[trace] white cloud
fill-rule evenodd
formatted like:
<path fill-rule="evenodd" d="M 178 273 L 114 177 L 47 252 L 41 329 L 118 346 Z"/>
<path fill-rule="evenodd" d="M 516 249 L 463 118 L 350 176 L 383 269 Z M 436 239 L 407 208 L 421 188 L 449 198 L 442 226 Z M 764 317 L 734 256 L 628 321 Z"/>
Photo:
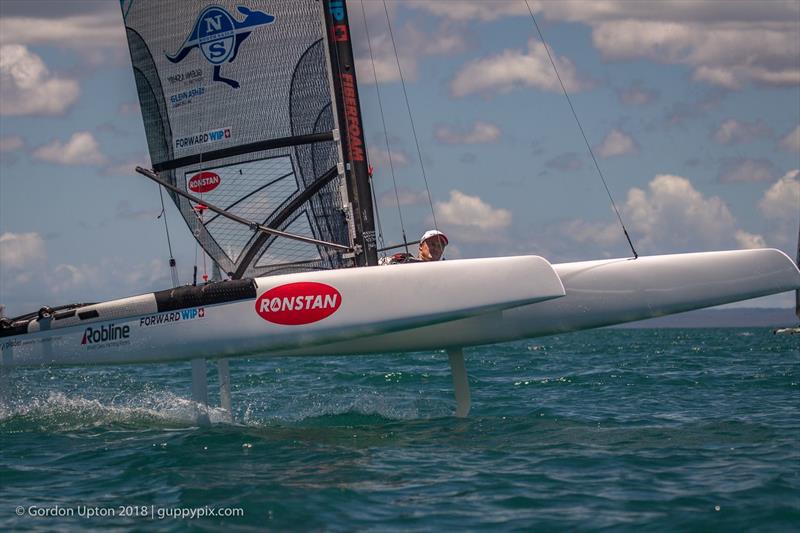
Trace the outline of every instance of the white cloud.
<path fill-rule="evenodd" d="M 766 243 L 763 236 L 746 232 L 738 229 L 735 234 L 735 238 L 740 247 L 744 249 L 751 249 L 766 248 Z"/>
<path fill-rule="evenodd" d="M 0 45 L 0 85 L 3 89 L 0 95 L 0 116 L 41 115 L 61 115 L 78 99 L 80 88 L 76 81 L 52 75 L 40 57 L 30 51 L 24 46 L 14 44 Z"/>
<path fill-rule="evenodd" d="M 624 238 L 620 226 L 614 223 L 602 224 L 588 222 L 581 219 L 569 221 L 562 225 L 560 233 L 581 244 L 590 243 L 596 243 L 602 246 L 608 247 L 621 242 Z"/>
<path fill-rule="evenodd" d="M 118 4 L 110 3 L 94 2 L 86 13 L 75 15 L 42 17 L 37 15 L 36 2 L 30 2 L 34 16 L 0 16 L 0 45 L 47 45 L 76 50 L 91 64 L 96 65 L 102 63 L 110 51 L 117 62 L 127 61 L 127 50 L 124 30 Z"/>
<path fill-rule="evenodd" d="M 135 168 L 138 166 L 147 167 L 151 167 L 149 155 L 143 154 L 141 157 L 115 161 L 108 164 L 103 167 L 102 172 L 105 176 L 113 177 L 122 176 L 129 177 L 135 175 Z M 105 159 L 101 159 L 100 162 L 105 161 Z"/>
<path fill-rule="evenodd" d="M 68 264 L 59 264 L 53 270 L 51 274 L 48 278 L 48 283 L 53 293 L 58 294 L 69 291 L 82 286 L 90 279 L 95 277 L 76 266 Z"/>
<path fill-rule="evenodd" d="M 67 143 L 55 140 L 48 144 L 37 148 L 34 152 L 34 156 L 45 161 L 66 165 L 101 165 L 107 160 L 101 152 L 98 144 L 90 132 L 77 132 L 71 136 Z"/>
<path fill-rule="evenodd" d="M 4 137 L 0 137 L 0 153 L 14 151 L 18 150 L 24 146 L 24 141 L 21 137 L 17 136 L 6 136 Z"/>
<path fill-rule="evenodd" d="M 407 45 L 409 41 L 418 42 L 420 51 L 423 55 L 452 55 L 464 52 L 469 47 L 466 39 L 467 34 L 455 27 L 447 24 L 439 26 L 432 34 L 426 34 L 419 30 L 417 26 L 408 23 L 403 34 L 404 41 Z"/>
<path fill-rule="evenodd" d="M 741 83 L 735 74 L 731 69 L 705 66 L 699 66 L 694 72 L 692 76 L 692 80 L 704 82 L 724 88 L 724 89 L 735 90 L 741 88 Z"/>
<path fill-rule="evenodd" d="M 694 68 L 693 79 L 730 89 L 739 89 L 747 82 L 776 86 L 790 86 L 800 84 L 800 70 L 795 59 L 799 53 L 796 24 L 761 20 L 741 21 L 710 20 L 697 22 L 667 21 L 667 15 L 659 9 L 654 9 L 650 20 L 625 19 L 620 12 L 620 19 L 593 24 L 593 42 L 605 58 L 621 60 L 645 58 L 668 63 L 684 64 Z"/>
<path fill-rule="evenodd" d="M 398 59 L 395 56 L 388 31 L 376 35 L 370 34 L 372 50 L 372 57 L 365 43 L 360 53 L 356 54 L 356 66 L 359 77 L 359 83 L 374 83 L 376 79 L 380 83 L 388 83 L 400 81 L 400 71 L 397 65 L 397 60 L 399 60 L 403 76 L 406 81 L 413 81 L 417 79 L 418 61 L 418 51 L 410 47 L 398 49 Z"/>
<path fill-rule="evenodd" d="M 725 202 L 718 197 L 707 198 L 694 188 L 690 181 L 683 177 L 672 175 L 658 175 L 649 184 L 647 190 L 633 188 L 629 190 L 626 204 L 623 209 L 625 219 L 630 221 L 634 242 L 644 250 L 681 249 L 724 245 L 728 245 L 736 231 L 736 222 Z"/>
<path fill-rule="evenodd" d="M 427 204 L 429 201 L 427 194 L 423 191 L 413 191 L 407 188 L 399 187 L 396 194 L 394 190 L 387 191 L 381 194 L 379 198 L 379 203 L 381 207 L 398 207 L 398 201 L 400 206 L 417 205 Z"/>
<path fill-rule="evenodd" d="M 489 240 L 494 240 L 498 237 L 498 233 L 506 228 L 511 224 L 512 216 L 511 212 L 505 209 L 492 207 L 477 196 L 471 196 L 457 190 L 451 190 L 449 202 L 436 202 L 435 209 L 440 226 L 446 227 L 461 240 L 468 242 L 481 242 Z"/>
<path fill-rule="evenodd" d="M 447 125 L 440 125 L 436 127 L 434 134 L 437 140 L 446 144 L 470 144 L 491 143 L 497 141 L 500 137 L 502 133 L 500 128 L 496 125 L 491 123 L 480 121 L 476 121 L 469 131 L 465 131 L 452 128 Z"/>
<path fill-rule="evenodd" d="M 13 233 L 7 232 L 0 235 L 0 270 L 23 270 L 40 262 L 45 258 L 46 254 L 44 242 L 38 233 L 33 232 L 25 233 Z"/>
<path fill-rule="evenodd" d="M 387 171 L 388 176 L 389 164 L 389 152 L 377 146 L 374 146 L 369 149 L 369 156 L 370 162 L 375 168 L 375 172 Z M 404 151 L 397 149 L 393 149 L 391 153 L 391 161 L 394 167 L 403 167 L 408 166 L 409 162 L 408 156 Z"/>
<path fill-rule="evenodd" d="M 800 16 L 800 5 L 795 1 L 777 2 L 687 2 L 683 1 L 633 2 L 622 0 L 606 0 L 594 2 L 564 0 L 560 1 L 530 1 L 533 12 L 548 20 L 581 23 L 591 26 L 594 45 L 606 59 L 617 60 L 649 59 L 663 63 L 686 65 L 693 69 L 693 79 L 728 89 L 738 89 L 751 82 L 772 86 L 794 86 L 800 84 L 800 66 L 797 61 L 800 51 L 800 41 L 797 37 L 797 21 Z M 505 16 L 529 16 L 526 7 L 521 2 L 514 6 L 492 2 L 475 2 L 473 7 L 464 2 L 428 1 L 407 4 L 451 20 L 492 20 Z"/>
<path fill-rule="evenodd" d="M 451 95 L 461 97 L 474 93 L 488 94 L 494 92 L 506 93 L 521 87 L 533 88 L 555 92 L 561 92 L 561 87 L 555 74 L 544 44 L 534 39 L 530 39 L 527 51 L 507 49 L 498 55 L 472 61 L 458 72 L 450 84 Z M 573 93 L 583 89 L 585 84 L 579 81 L 576 69 L 572 62 L 564 56 L 558 57 L 551 51 L 562 80 L 568 92 Z"/>
<path fill-rule="evenodd" d="M 640 82 L 637 82 L 628 87 L 618 91 L 618 98 L 621 103 L 628 105 L 645 105 L 655 101 L 658 96 L 657 91 L 642 87 Z"/>
<path fill-rule="evenodd" d="M 788 172 L 779 180 L 770 187 L 764 194 L 758 205 L 759 209 L 765 218 L 774 220 L 787 222 L 793 224 L 797 222 L 800 215 L 800 174 L 800 169 L 795 169 Z"/>
<path fill-rule="evenodd" d="M 146 263 L 142 263 L 131 269 L 127 269 L 123 278 L 126 283 L 137 290 L 141 290 L 141 287 L 164 287 L 169 286 L 169 271 L 164 261 L 155 258 Z"/>
<path fill-rule="evenodd" d="M 128 263 L 123 266 L 120 259 L 107 257 L 96 264 L 79 264 L 61 263 L 48 269 L 49 274 L 46 279 L 44 288 L 50 293 L 47 297 L 58 301 L 81 300 L 90 299 L 94 301 L 122 297 L 151 289 L 161 289 L 170 286 L 168 268 L 165 260 L 151 259 L 134 264 Z"/>
<path fill-rule="evenodd" d="M 647 57 L 653 59 L 662 59 L 672 62 L 678 60 L 680 55 L 685 49 L 686 45 L 680 42 L 688 43 L 690 33 L 684 26 L 674 23 L 647 21 L 627 19 L 600 22 L 593 26 L 593 43 L 603 54 L 608 59 L 633 59 L 639 57 Z"/>
<path fill-rule="evenodd" d="M 606 136 L 603 141 L 596 149 L 599 156 L 605 158 L 624 155 L 635 154 L 638 150 L 637 144 L 630 136 L 618 129 L 612 129 Z"/>
<path fill-rule="evenodd" d="M 643 254 L 681 252 L 712 249 L 747 248 L 762 248 L 766 246 L 765 238 L 761 235 L 750 233 L 739 228 L 733 215 L 724 201 L 716 196 L 706 197 L 686 178 L 674 175 L 657 175 L 644 189 L 630 188 L 621 212 L 637 251 Z M 560 223 L 558 227 L 545 228 L 544 234 L 551 247 L 562 252 L 575 247 L 565 243 L 578 243 L 584 252 L 604 257 L 619 256 L 627 248 L 621 227 L 616 221 L 604 222 L 590 222 L 578 219 Z"/>
<path fill-rule="evenodd" d="M 469 0 L 449 0 L 445 2 L 438 0 L 429 0 L 410 3 L 409 6 L 425 10 L 434 15 L 444 17 L 458 21 L 478 20 L 483 21 L 491 21 L 510 16 L 530 15 L 524 3 L 514 0 L 495 0 L 491 2 L 477 2 Z"/>
<path fill-rule="evenodd" d="M 800 126 L 796 126 L 795 129 L 786 134 L 780 141 L 780 147 L 785 150 L 797 153 L 800 153 Z"/>
<path fill-rule="evenodd" d="M 100 301 L 127 296 L 153 290 L 159 290 L 170 286 L 170 275 L 166 259 L 142 259 L 137 264 L 118 257 L 106 257 L 91 264 L 73 263 L 68 260 L 49 264 L 43 240 L 35 233 L 11 234 L 0 234 L 0 284 L 3 288 L 0 299 L 7 307 L 7 315 L 14 316 L 36 309 L 44 303 L 57 305 L 73 301 Z M 178 258 L 178 265 L 191 265 L 191 257 Z M 183 276 L 184 282 L 187 272 L 183 271 Z"/>
<path fill-rule="evenodd" d="M 725 158 L 722 163 L 719 175 L 720 182 L 747 182 L 770 181 L 773 179 L 773 175 L 774 165 L 768 160 L 761 158 L 757 159 L 743 158 Z"/>
<path fill-rule="evenodd" d="M 386 21 L 383 5 L 377 2 L 363 2 L 367 19 L 370 40 L 368 44 L 365 32 L 355 31 L 351 34 L 356 52 L 356 66 L 360 83 L 369 84 L 376 82 L 387 83 L 399 81 L 401 76 L 397 66 L 398 58 L 401 65 L 403 77 L 406 82 L 417 80 L 418 74 L 418 64 L 420 59 L 425 56 L 457 54 L 465 50 L 470 40 L 462 28 L 447 22 L 441 24 L 431 33 L 424 32 L 416 25 L 409 22 L 399 28 L 396 23 L 392 26 L 396 40 L 401 38 L 403 43 L 398 43 L 397 58 Z M 350 7 L 351 24 L 358 24 L 357 29 L 361 29 L 363 23 L 361 8 L 356 1 Z M 396 4 L 388 3 L 389 18 L 395 20 Z"/>
<path fill-rule="evenodd" d="M 734 119 L 728 119 L 721 123 L 717 130 L 712 134 L 712 138 L 718 143 L 724 145 L 729 145 L 747 142 L 756 138 L 770 135 L 770 131 L 766 124 L 762 119 L 751 123 L 738 121 Z"/>

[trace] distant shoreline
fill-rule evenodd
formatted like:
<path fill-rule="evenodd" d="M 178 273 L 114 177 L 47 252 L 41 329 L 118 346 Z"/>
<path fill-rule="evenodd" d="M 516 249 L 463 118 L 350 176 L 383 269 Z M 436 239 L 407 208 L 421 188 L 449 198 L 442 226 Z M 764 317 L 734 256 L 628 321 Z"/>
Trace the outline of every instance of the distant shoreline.
<path fill-rule="evenodd" d="M 795 326 L 799 323 L 793 308 L 736 308 L 734 309 L 704 309 L 660 317 L 613 326 L 613 328 L 628 329 L 653 328 L 703 328 L 726 327 L 786 327 Z"/>

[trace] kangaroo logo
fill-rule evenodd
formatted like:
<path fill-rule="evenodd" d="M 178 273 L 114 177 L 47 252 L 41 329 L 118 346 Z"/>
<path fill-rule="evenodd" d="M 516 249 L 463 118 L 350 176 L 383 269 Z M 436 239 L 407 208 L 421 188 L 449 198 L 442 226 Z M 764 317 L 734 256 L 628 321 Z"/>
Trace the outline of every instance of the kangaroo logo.
<path fill-rule="evenodd" d="M 173 63 L 179 63 L 189 54 L 192 49 L 199 47 L 205 59 L 214 65 L 213 74 L 213 81 L 219 81 L 227 84 L 235 89 L 240 87 L 239 81 L 223 77 L 220 74 L 221 65 L 225 63 L 232 63 L 235 59 L 241 43 L 250 35 L 255 27 L 270 24 L 275 20 L 275 16 L 259 11 L 255 11 L 243 6 L 237 6 L 238 12 L 246 17 L 240 23 L 223 8 L 216 6 L 209 6 L 199 15 L 190 34 L 175 54 L 171 55 L 165 53 L 168 60 Z"/>

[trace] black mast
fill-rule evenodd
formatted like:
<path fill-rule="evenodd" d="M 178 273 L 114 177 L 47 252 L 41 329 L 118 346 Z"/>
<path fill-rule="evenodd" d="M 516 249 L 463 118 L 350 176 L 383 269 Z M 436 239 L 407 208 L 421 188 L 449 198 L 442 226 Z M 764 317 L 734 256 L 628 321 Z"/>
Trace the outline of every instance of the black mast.
<path fill-rule="evenodd" d="M 335 97 L 345 169 L 345 177 L 348 194 L 352 207 L 352 212 L 355 231 L 356 263 L 359 267 L 377 265 L 377 253 L 375 231 L 374 209 L 367 161 L 357 83 L 347 11 L 344 0 L 323 0 Z"/>

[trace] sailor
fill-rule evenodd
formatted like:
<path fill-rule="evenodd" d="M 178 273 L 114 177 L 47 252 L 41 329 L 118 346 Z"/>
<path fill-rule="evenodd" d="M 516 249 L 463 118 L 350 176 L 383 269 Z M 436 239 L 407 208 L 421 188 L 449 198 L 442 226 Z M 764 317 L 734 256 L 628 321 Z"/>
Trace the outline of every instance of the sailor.
<path fill-rule="evenodd" d="M 417 262 L 440 261 L 445 248 L 449 243 L 448 239 L 444 233 L 434 229 L 425 232 L 420 239 L 418 253 L 415 257 L 407 253 L 397 253 L 389 257 L 380 258 L 379 265 L 399 264 Z"/>

